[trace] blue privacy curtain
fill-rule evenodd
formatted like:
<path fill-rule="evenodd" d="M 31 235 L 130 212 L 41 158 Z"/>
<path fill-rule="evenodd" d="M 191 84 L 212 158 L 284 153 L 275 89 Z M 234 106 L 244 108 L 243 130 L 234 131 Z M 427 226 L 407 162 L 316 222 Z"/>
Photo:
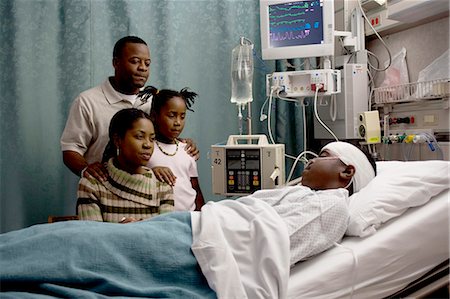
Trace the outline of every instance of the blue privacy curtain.
<path fill-rule="evenodd" d="M 265 99 L 265 74 L 274 70 L 274 63 L 263 63 L 260 59 L 259 0 L 8 0 L 0 0 L 0 7 L 0 98 L 0 154 L 1 233 L 35 224 L 46 222 L 49 215 L 75 215 L 77 177 L 63 165 L 59 141 L 71 103 L 78 93 L 100 83 L 114 72 L 111 64 L 113 44 L 124 35 L 136 35 L 142 38 L 149 44 L 152 60 L 149 84 L 162 88 L 180 89 L 187 86 L 198 93 L 199 97 L 193 107 L 194 113 L 189 114 L 183 136 L 194 139 L 201 152 L 201 158 L 198 162 L 200 184 L 206 200 L 219 200 L 223 197 L 213 195 L 211 191 L 211 172 L 209 156 L 210 145 L 226 141 L 229 134 L 238 134 L 238 113 L 235 105 L 230 103 L 231 89 L 231 51 L 239 42 L 240 35 L 250 39 L 255 45 L 254 101 L 252 105 L 253 117 L 253 133 L 267 133 L 267 122 L 259 122 L 259 111 Z M 274 118 L 273 125 L 277 141 L 301 138 L 301 136 L 287 137 L 284 123 Z M 280 113 L 281 119 L 288 120 L 294 116 L 286 113 L 294 108 L 289 107 Z M 274 105 L 272 109 L 275 114 L 278 108 Z"/>

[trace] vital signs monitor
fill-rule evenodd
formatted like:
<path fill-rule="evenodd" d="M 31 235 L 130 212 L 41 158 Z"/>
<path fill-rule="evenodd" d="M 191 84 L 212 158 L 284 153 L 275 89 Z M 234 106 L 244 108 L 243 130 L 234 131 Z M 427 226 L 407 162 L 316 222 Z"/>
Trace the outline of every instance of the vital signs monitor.
<path fill-rule="evenodd" d="M 262 51 L 262 58 L 266 60 L 330 56 L 334 55 L 334 0 L 305 0 L 301 1 L 271 0 L 260 0 L 261 43 Z"/>

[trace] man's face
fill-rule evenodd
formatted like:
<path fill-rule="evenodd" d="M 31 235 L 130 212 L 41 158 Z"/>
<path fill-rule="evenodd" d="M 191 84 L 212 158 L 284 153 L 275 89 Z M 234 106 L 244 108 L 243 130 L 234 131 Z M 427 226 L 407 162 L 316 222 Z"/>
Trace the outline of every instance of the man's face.
<path fill-rule="evenodd" d="M 302 185 L 307 186 L 314 190 L 319 190 L 332 189 L 342 187 L 342 181 L 341 183 L 340 173 L 345 170 L 346 166 L 338 157 L 332 155 L 327 151 L 325 150 L 320 153 L 319 157 L 310 160 L 306 166 L 302 174 Z"/>
<path fill-rule="evenodd" d="M 151 62 L 149 49 L 145 44 L 135 43 L 126 43 L 121 53 L 120 57 L 115 57 L 113 60 L 113 65 L 115 69 L 115 81 L 120 92 L 128 94 L 134 94 L 138 93 L 140 88 L 143 88 L 150 74 L 150 64 Z"/>

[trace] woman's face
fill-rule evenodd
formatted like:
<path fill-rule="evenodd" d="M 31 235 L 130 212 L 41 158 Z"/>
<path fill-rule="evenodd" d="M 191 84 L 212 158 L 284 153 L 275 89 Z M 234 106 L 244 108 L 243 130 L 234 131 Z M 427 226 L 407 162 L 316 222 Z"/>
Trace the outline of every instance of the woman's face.
<path fill-rule="evenodd" d="M 183 129 L 185 124 L 186 110 L 186 102 L 182 98 L 178 97 L 173 97 L 167 101 L 160 111 L 155 117 L 155 123 L 157 124 L 158 138 L 162 137 L 166 142 L 171 142 L 178 138 L 181 133 Z"/>
<path fill-rule="evenodd" d="M 319 190 L 332 189 L 342 187 L 342 181 L 340 173 L 345 170 L 346 166 L 338 157 L 331 155 L 326 149 L 320 153 L 319 157 L 310 160 L 306 166 L 302 174 L 302 180 L 301 184 L 310 188 L 314 190 Z"/>
<path fill-rule="evenodd" d="M 133 174 L 138 173 L 141 166 L 146 166 L 153 153 L 154 147 L 155 131 L 152 122 L 146 118 L 140 118 L 134 122 L 132 128 L 127 131 L 123 139 L 117 138 L 116 141 L 116 145 L 119 150 L 119 154 L 117 158 L 119 164 L 119 168 Z"/>

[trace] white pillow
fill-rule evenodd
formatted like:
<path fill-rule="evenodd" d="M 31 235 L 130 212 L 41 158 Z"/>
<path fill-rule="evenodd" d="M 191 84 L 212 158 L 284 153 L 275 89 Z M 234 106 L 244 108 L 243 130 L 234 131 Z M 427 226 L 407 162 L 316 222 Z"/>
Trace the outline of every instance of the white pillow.
<path fill-rule="evenodd" d="M 384 161 L 382 162 L 377 162 L 377 176 L 365 187 L 358 192 L 352 195 L 349 199 L 350 221 L 345 235 L 364 237 L 373 234 L 380 225 L 388 220 L 399 216 L 409 208 L 422 205 L 429 201 L 433 197 L 449 187 L 450 162 L 446 161 Z"/>

